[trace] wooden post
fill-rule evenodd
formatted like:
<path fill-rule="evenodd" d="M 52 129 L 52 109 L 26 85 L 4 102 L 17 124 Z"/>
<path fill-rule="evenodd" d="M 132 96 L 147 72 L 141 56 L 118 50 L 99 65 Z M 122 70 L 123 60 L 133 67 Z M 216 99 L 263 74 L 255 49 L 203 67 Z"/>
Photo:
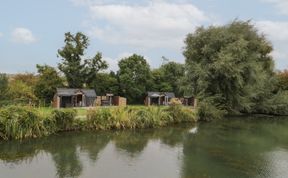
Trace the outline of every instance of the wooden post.
<path fill-rule="evenodd" d="M 86 100 L 85 102 L 86 99 L 84 93 L 82 96 L 82 108 L 83 106 L 86 107 Z"/>

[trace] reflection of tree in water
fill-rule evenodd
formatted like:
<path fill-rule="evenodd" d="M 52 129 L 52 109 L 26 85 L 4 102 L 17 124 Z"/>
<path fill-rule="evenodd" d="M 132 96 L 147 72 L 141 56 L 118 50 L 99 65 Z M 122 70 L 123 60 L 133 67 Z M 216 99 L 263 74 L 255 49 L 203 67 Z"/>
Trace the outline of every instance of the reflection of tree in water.
<path fill-rule="evenodd" d="M 141 154 L 149 142 L 155 140 L 172 147 L 178 146 L 182 144 L 189 127 L 185 128 L 186 127 L 178 126 L 180 127 L 152 129 L 117 131 L 111 131 L 103 132 L 105 131 L 89 132 L 79 132 L 61 133 L 51 136 L 38 139 L 25 140 L 22 142 L 17 141 L 5 142 L 0 142 L 0 159 L 7 162 L 16 163 L 23 160 L 30 160 L 40 152 L 50 153 L 53 161 L 54 161 L 57 173 L 57 177 L 78 177 L 82 175 L 83 167 L 79 154 L 85 152 L 91 160 L 95 162 L 97 161 L 99 152 L 104 149 L 111 139 L 114 141 L 116 148 L 122 152 L 124 151 L 126 155 L 133 158 Z"/>
<path fill-rule="evenodd" d="M 7 163 L 20 164 L 24 161 L 31 161 L 35 155 L 37 155 L 40 151 L 42 147 L 41 148 L 41 144 L 36 144 L 34 143 L 39 143 L 40 140 L 35 140 L 26 140 L 21 142 L 19 141 L 5 141 L 1 142 L 0 140 L 0 160 L 1 160 Z"/>
<path fill-rule="evenodd" d="M 57 173 L 57 177 L 78 177 L 82 174 L 83 167 L 78 155 L 80 151 L 86 151 L 88 155 L 91 160 L 96 161 L 98 153 L 106 146 L 109 141 L 111 136 L 111 132 L 101 132 L 97 133 L 89 132 L 74 133 L 62 133 L 61 134 L 37 139 L 25 140 L 21 142 L 20 141 L 16 141 L 0 142 L 0 159 L 7 163 L 16 164 L 21 164 L 23 161 L 32 160 L 39 152 L 44 151 L 50 153 L 54 161 Z"/>
<path fill-rule="evenodd" d="M 77 151 L 77 147 L 79 136 L 72 135 L 68 133 L 64 133 L 66 134 L 62 134 L 59 136 L 55 136 L 54 135 L 55 139 L 51 139 L 52 142 L 46 142 L 45 145 L 44 149 L 48 152 L 50 152 L 55 163 L 55 165 L 57 172 L 57 177 L 63 178 L 66 177 L 77 177 L 81 175 L 82 171 L 82 164 L 79 159 L 79 154 Z"/>
<path fill-rule="evenodd" d="M 81 139 L 79 139 L 80 145 L 80 149 L 81 153 L 83 151 L 88 153 L 89 157 L 92 161 L 96 162 L 98 158 L 98 153 L 106 147 L 110 140 L 112 135 L 111 132 L 106 132 L 98 131 L 100 132 L 90 133 L 83 133 L 83 138 Z"/>
<path fill-rule="evenodd" d="M 119 131 L 114 134 L 113 138 L 115 142 L 116 147 L 120 150 L 124 151 L 130 155 L 128 156 L 134 157 L 138 156 L 145 148 L 150 140 L 159 140 L 163 143 L 171 147 L 174 147 L 183 142 L 183 139 L 185 134 L 183 133 L 187 133 L 190 127 L 186 127 L 182 126 L 166 128 L 152 129 L 145 129 L 133 131 Z"/>
<path fill-rule="evenodd" d="M 138 156 L 144 149 L 146 146 L 148 142 L 149 136 L 145 130 L 141 130 L 137 131 L 119 131 L 114 134 L 113 139 L 115 142 L 115 146 L 119 149 L 124 151 L 130 155 L 132 157 Z"/>
<path fill-rule="evenodd" d="M 174 147 L 178 145 L 182 145 L 183 144 L 183 140 L 185 135 L 185 133 L 187 133 L 190 127 L 190 126 L 188 127 L 183 125 L 181 126 L 169 128 L 165 128 L 160 131 L 155 131 L 154 135 L 158 135 L 158 138 L 160 138 L 161 142 L 171 147 Z"/>
<path fill-rule="evenodd" d="M 191 177 L 248 177 L 265 176 L 266 172 L 264 170 L 268 168 L 263 156 L 264 154 L 273 150 L 277 147 L 285 146 L 283 140 L 279 142 L 277 140 L 283 136 L 287 141 L 288 135 L 284 136 L 282 133 L 287 129 L 287 123 L 285 128 L 278 124 L 275 129 L 271 128 L 271 124 L 264 121 L 251 121 L 236 120 L 232 121 L 222 121 L 218 123 L 206 123 L 200 124 L 197 134 L 190 134 L 186 136 L 183 147 L 183 161 L 182 178 Z"/>

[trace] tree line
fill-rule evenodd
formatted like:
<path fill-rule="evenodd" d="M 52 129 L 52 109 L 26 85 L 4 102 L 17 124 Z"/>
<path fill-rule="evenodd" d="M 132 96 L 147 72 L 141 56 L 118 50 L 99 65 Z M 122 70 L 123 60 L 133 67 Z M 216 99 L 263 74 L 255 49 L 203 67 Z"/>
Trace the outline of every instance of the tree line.
<path fill-rule="evenodd" d="M 198 111 L 201 118 L 217 118 L 227 114 L 251 114 L 256 113 L 282 115 L 288 115 L 288 74 L 287 70 L 280 72 L 275 69 L 273 57 L 270 55 L 274 46 L 257 29 L 250 21 L 242 21 L 236 20 L 222 26 L 198 27 L 195 32 L 188 34 L 184 40 L 185 44 L 183 52 L 185 59 L 185 65 L 171 61 L 163 64 L 158 68 L 152 70 L 144 56 L 134 54 L 120 60 L 118 64 L 120 70 L 116 71 L 106 72 L 109 64 L 102 58 L 102 54 L 98 52 L 91 58 L 85 58 L 85 52 L 89 46 L 89 38 L 81 32 L 74 34 L 66 33 L 63 47 L 58 50 L 58 56 L 61 60 L 56 68 L 46 65 L 36 65 L 38 74 L 18 74 L 8 80 L 4 74 L 0 75 L 1 99 L 5 101 L 5 97 L 10 97 L 15 100 L 20 96 L 30 100 L 44 100 L 47 104 L 51 101 L 57 87 L 86 88 L 94 88 L 98 96 L 109 93 L 126 97 L 129 104 L 143 103 L 144 97 L 147 91 L 166 91 L 173 92 L 178 96 L 188 95 L 198 98 L 200 103 Z"/>
<path fill-rule="evenodd" d="M 87 36 L 80 32 L 73 34 L 69 32 L 65 34 L 65 45 L 58 50 L 58 57 L 62 60 L 58 64 L 57 68 L 47 65 L 36 64 L 37 74 L 29 73 L 23 73 L 9 76 L 5 74 L 0 74 L 0 81 L 1 93 L 0 98 L 2 105 L 10 103 L 37 103 L 41 102 L 47 105 L 52 101 L 57 88 L 61 87 L 74 88 L 88 88 L 95 89 L 97 95 L 104 95 L 107 93 L 112 93 L 116 95 L 122 96 L 127 98 L 130 104 L 142 104 L 147 91 L 175 92 L 179 97 L 183 94 L 178 88 L 180 80 L 184 75 L 184 64 L 166 60 L 158 69 L 152 69 L 145 58 L 143 56 L 136 54 L 121 59 L 118 64 L 120 70 L 107 72 L 108 66 L 107 62 L 102 58 L 102 54 L 98 51 L 93 58 L 85 58 L 85 52 L 89 46 L 89 40 Z"/>

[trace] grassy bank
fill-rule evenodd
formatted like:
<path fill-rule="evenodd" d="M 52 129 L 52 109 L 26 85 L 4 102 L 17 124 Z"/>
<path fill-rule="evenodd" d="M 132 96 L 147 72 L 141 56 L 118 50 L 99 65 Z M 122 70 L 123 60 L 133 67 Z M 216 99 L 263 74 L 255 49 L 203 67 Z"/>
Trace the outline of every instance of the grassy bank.
<path fill-rule="evenodd" d="M 195 112 L 188 108 L 178 105 L 167 107 L 158 107 L 154 106 L 148 107 L 138 106 L 98 108 L 86 109 L 62 109 L 40 108 L 35 108 L 19 106 L 13 106 L 5 107 L 0 109 L 0 139 L 3 140 L 34 138 L 45 136 L 58 132 L 76 130 L 101 130 L 124 129 L 151 128 L 163 127 L 174 124 L 186 122 L 196 122 L 196 117 Z"/>

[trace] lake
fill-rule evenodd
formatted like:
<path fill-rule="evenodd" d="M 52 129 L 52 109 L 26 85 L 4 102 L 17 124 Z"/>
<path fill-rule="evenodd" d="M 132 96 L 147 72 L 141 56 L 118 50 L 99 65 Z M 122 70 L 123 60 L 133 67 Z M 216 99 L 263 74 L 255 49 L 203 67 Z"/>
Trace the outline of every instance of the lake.
<path fill-rule="evenodd" d="M 288 177 L 288 119 L 280 119 L 232 118 L 228 120 L 205 123 L 199 123 L 195 125 L 184 125 L 158 129 L 150 129 L 131 131 L 111 131 L 77 132 L 61 133 L 44 138 L 19 141 L 0 142 L 0 178 L 16 177 L 29 178 L 72 177 L 91 178 L 89 177 L 110 178 L 172 178 L 217 177 L 221 178 L 230 177 Z"/>

